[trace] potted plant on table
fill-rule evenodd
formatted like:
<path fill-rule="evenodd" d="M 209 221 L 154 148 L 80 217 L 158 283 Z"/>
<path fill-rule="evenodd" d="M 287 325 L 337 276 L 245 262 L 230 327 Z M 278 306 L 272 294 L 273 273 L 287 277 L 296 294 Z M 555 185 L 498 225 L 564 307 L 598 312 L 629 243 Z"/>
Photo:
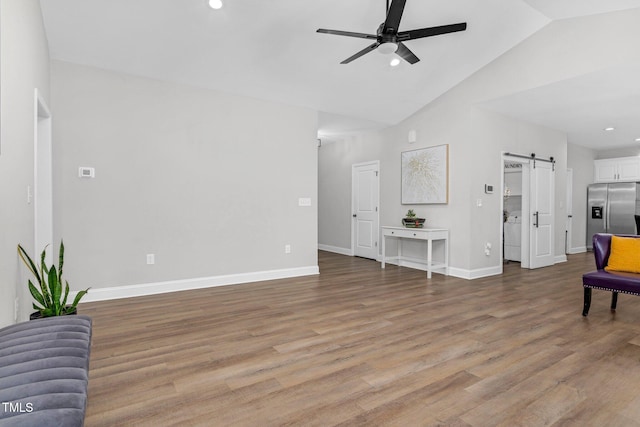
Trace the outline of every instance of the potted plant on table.
<path fill-rule="evenodd" d="M 424 218 L 417 218 L 415 213 L 413 209 L 409 209 L 405 217 L 405 218 L 402 219 L 402 223 L 405 227 L 410 228 L 422 228 L 424 224 L 425 220 Z"/>
<path fill-rule="evenodd" d="M 30 280 L 28 280 L 28 286 L 31 294 L 35 301 L 31 306 L 38 311 L 31 314 L 30 318 L 31 320 L 42 317 L 47 317 L 73 314 L 77 314 L 77 305 L 83 296 L 88 292 L 89 288 L 78 292 L 72 304 L 67 305 L 67 299 L 69 292 L 69 285 L 67 281 L 64 281 L 64 293 L 63 290 L 63 281 L 62 277 L 64 258 L 64 245 L 61 240 L 59 252 L 58 267 L 53 264 L 49 268 L 45 265 L 46 245 L 42 252 L 39 266 L 34 262 L 21 245 L 17 246 L 18 254 L 29 270 L 35 276 L 38 287 Z"/>

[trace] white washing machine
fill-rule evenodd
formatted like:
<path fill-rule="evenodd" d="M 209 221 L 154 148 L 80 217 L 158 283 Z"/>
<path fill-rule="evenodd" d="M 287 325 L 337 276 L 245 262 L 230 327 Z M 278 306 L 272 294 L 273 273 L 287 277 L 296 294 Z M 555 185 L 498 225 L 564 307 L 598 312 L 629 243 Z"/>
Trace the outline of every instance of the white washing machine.
<path fill-rule="evenodd" d="M 515 211 L 510 213 L 504 225 L 504 259 L 521 262 L 521 211 Z"/>

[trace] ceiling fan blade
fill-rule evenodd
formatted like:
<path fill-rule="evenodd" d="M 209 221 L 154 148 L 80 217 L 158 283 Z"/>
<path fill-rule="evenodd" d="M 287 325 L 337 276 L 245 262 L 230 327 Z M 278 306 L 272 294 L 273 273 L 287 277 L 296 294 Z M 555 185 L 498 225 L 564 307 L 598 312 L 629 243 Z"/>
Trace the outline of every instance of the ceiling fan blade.
<path fill-rule="evenodd" d="M 377 39 L 376 35 L 367 34 L 363 33 L 352 32 L 336 30 L 323 29 L 319 29 L 318 28 L 317 33 L 331 34 L 336 35 L 352 37 L 368 39 Z"/>
<path fill-rule="evenodd" d="M 402 41 L 412 40 L 422 38 L 444 34 L 466 30 L 467 24 L 465 23 L 458 23 L 456 24 L 446 25 L 399 32 L 397 36 L 397 40 Z"/>
<path fill-rule="evenodd" d="M 398 48 L 395 53 L 403 59 L 411 64 L 415 64 L 421 60 L 408 48 L 402 43 L 398 43 Z"/>
<path fill-rule="evenodd" d="M 403 11 L 407 0 L 393 0 L 389 8 L 386 19 L 384 23 L 383 32 L 385 34 L 394 34 L 398 32 L 399 25 L 402 17 Z"/>
<path fill-rule="evenodd" d="M 371 45 L 360 51 L 348 58 L 341 62 L 341 64 L 347 64 L 360 57 L 374 50 L 378 47 L 380 43 L 376 42 Z"/>

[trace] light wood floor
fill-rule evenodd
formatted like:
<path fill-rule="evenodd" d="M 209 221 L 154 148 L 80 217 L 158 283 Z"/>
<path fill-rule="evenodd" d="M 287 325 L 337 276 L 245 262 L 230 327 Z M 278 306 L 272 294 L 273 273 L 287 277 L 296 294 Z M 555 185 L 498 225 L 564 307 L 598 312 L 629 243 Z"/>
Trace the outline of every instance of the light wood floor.
<path fill-rule="evenodd" d="M 609 312 L 610 293 L 594 290 L 589 318 L 582 318 L 582 273 L 594 269 L 592 254 L 571 255 L 568 263 L 533 271 L 519 269 L 517 262 L 505 266 L 504 276 L 468 281 L 436 274 L 428 281 L 424 272 L 390 265 L 385 271 L 374 261 L 319 252 L 320 275 L 121 300 L 81 304 L 79 312 L 93 316 L 94 326 L 86 426 L 274 426 L 289 425 L 320 426 L 519 426 L 640 426 L 640 297 L 620 294 L 617 313 Z"/>

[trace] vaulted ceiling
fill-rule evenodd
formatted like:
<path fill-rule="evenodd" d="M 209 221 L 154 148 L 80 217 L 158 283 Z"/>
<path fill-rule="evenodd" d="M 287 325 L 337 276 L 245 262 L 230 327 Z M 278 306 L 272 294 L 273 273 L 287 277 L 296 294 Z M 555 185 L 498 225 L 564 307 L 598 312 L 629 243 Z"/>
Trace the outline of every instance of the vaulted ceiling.
<path fill-rule="evenodd" d="M 552 20 L 638 7 L 640 0 L 408 0 L 400 27 L 405 30 L 463 22 L 468 24 L 467 31 L 410 41 L 406 45 L 422 60 L 413 66 L 403 61 L 398 67 L 389 67 L 390 56 L 372 52 L 344 66 L 340 62 L 370 44 L 368 40 L 315 33 L 317 28 L 325 28 L 375 34 L 377 27 L 385 18 L 385 0 L 226 0 L 223 9 L 213 10 L 202 0 L 40 0 L 52 58 L 121 72 L 311 108 L 321 112 L 319 132 L 327 135 L 391 125 L 401 121 L 546 25 Z M 559 123 L 557 90 L 548 90 L 542 103 L 532 103 L 540 94 L 519 94 L 517 98 L 497 100 L 491 107 L 499 111 L 518 106 L 522 116 L 533 115 L 545 125 L 551 117 L 555 128 L 580 126 L 576 122 Z M 625 92 L 625 83 L 621 81 L 619 91 Z M 595 83 L 584 81 L 575 84 Z"/>

